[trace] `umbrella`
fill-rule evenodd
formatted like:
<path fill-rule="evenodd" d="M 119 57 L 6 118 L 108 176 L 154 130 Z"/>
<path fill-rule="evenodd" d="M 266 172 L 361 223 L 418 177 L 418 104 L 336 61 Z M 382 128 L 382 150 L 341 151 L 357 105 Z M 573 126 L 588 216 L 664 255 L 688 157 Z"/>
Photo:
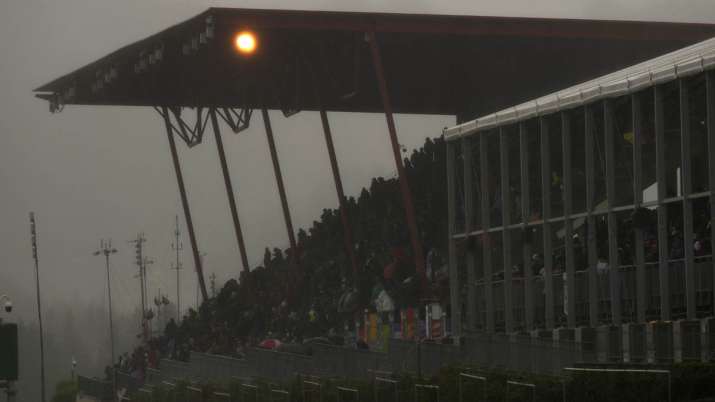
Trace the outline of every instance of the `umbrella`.
<path fill-rule="evenodd" d="M 261 342 L 260 342 L 258 346 L 259 348 L 268 349 L 272 350 L 277 348 L 280 347 L 281 343 L 279 340 L 275 339 L 266 339 Z"/>

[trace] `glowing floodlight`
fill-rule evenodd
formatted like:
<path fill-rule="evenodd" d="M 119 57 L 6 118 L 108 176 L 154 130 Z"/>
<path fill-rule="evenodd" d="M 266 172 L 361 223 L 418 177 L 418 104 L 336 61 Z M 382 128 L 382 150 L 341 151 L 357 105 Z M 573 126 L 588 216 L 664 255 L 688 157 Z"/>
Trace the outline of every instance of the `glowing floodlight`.
<path fill-rule="evenodd" d="M 257 40 L 255 36 L 252 32 L 248 31 L 243 31 L 238 33 L 235 37 L 235 47 L 238 52 L 244 54 L 248 55 L 254 53 L 257 47 Z"/>

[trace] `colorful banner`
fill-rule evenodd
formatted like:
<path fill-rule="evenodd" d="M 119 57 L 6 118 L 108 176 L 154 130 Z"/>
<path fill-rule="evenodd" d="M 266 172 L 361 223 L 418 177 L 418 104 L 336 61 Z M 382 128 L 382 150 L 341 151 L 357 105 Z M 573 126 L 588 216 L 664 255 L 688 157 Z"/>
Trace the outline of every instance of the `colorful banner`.
<path fill-rule="evenodd" d="M 404 340 L 413 340 L 415 335 L 415 310 L 412 308 L 402 309 L 401 314 L 402 338 Z"/>
<path fill-rule="evenodd" d="M 378 318 L 377 313 L 370 313 L 368 316 L 368 343 L 376 342 L 378 338 Z"/>

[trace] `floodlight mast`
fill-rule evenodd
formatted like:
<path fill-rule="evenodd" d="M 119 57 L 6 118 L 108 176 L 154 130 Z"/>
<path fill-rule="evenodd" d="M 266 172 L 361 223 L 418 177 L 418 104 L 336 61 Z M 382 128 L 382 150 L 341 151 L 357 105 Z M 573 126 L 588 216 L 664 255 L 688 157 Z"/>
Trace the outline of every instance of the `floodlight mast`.
<path fill-rule="evenodd" d="M 40 335 L 41 379 L 41 398 L 42 402 L 46 401 L 45 369 L 44 348 L 44 337 L 41 302 L 40 291 L 39 268 L 39 262 L 37 248 L 37 239 L 35 215 L 33 211 L 29 215 L 31 230 L 32 254 L 35 268 L 38 317 Z"/>
<path fill-rule="evenodd" d="M 176 224 L 174 233 L 175 237 L 175 242 L 172 246 L 176 253 L 176 260 L 175 264 L 172 269 L 176 270 L 176 285 L 177 307 L 176 324 L 178 325 L 181 318 L 180 295 L 180 271 L 182 267 L 180 259 L 180 251 L 183 250 L 183 245 L 180 241 L 179 219 L 177 214 L 175 217 Z"/>
<path fill-rule="evenodd" d="M 112 310 L 111 287 L 109 263 L 109 256 L 113 254 L 117 253 L 117 249 L 113 248 L 111 243 L 111 239 L 106 241 L 101 238 L 99 249 L 92 253 L 93 256 L 97 256 L 104 255 L 107 275 L 107 289 L 108 293 L 109 315 L 110 348 L 111 352 L 112 391 L 113 390 L 112 400 L 116 402 L 117 393 L 116 380 L 115 357 L 114 340 L 113 325 Z"/>

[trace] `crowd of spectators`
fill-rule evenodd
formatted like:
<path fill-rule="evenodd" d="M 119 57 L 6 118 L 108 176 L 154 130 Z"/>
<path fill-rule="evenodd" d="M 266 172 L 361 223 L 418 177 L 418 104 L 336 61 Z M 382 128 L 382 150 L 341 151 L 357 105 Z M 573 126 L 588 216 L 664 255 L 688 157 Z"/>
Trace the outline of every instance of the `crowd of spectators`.
<path fill-rule="evenodd" d="M 151 339 L 148 345 L 136 349 L 132 356 L 123 356 L 119 367 L 125 371 L 143 370 L 156 364 L 157 360 L 149 357 L 155 355 L 184 360 L 194 351 L 241 357 L 248 347 L 292 348 L 316 339 L 336 344 L 343 343 L 354 334 L 355 321 L 366 310 L 375 312 L 377 298 L 387 295 L 396 309 L 415 305 L 424 292 L 447 299 L 446 260 L 446 221 L 445 148 L 443 139 L 426 139 L 423 146 L 404 160 L 406 173 L 414 202 L 427 265 L 427 286 L 423 288 L 415 269 L 414 256 L 410 247 L 401 195 L 397 178 L 373 178 L 369 188 L 363 188 L 359 195 L 346 200 L 346 211 L 351 224 L 359 272 L 354 274 L 343 243 L 343 230 L 339 209 L 324 209 L 319 220 L 314 221 L 310 228 L 297 231 L 297 249 L 265 248 L 263 263 L 237 278 L 228 280 L 215 296 L 201 304 L 197 312 L 191 308 L 180 322 L 169 321 L 161 337 Z"/>

